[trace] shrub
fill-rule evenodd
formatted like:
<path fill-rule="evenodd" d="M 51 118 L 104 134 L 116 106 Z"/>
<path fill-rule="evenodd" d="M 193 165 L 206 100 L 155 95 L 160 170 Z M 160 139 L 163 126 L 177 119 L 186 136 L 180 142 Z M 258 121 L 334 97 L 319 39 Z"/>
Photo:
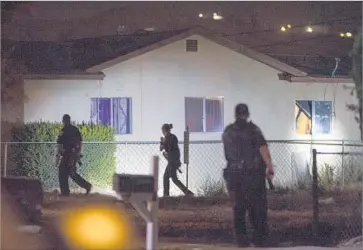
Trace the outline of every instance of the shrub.
<path fill-rule="evenodd" d="M 199 196 L 210 197 L 220 197 L 227 196 L 227 192 L 225 184 L 223 180 L 213 180 L 209 178 L 205 180 L 205 181 L 199 189 L 198 194 Z"/>
<path fill-rule="evenodd" d="M 357 183 L 361 183 L 362 181 L 363 171 L 363 167 L 362 163 L 357 162 L 349 161 L 349 163 L 343 166 L 344 168 L 344 174 L 343 179 L 344 177 L 344 182 L 348 184 L 349 183 L 355 184 Z"/>
<path fill-rule="evenodd" d="M 58 171 L 55 159 L 56 149 L 56 145 L 55 141 L 62 127 L 61 123 L 39 122 L 21 124 L 15 125 L 12 131 L 12 141 L 17 143 L 12 143 L 8 150 L 9 154 L 10 175 L 29 176 L 40 178 L 45 190 L 52 189 L 58 187 Z M 106 143 L 114 140 L 114 131 L 111 127 L 81 123 L 77 125 L 81 132 L 84 141 L 91 141 L 96 143 L 84 143 L 83 150 L 82 166 L 78 167 L 78 172 L 94 185 L 102 187 L 108 186 L 112 184 L 112 176 L 115 171 L 116 165 L 116 160 L 115 155 L 116 149 L 116 145 L 111 143 Z M 73 182 L 70 187 L 74 187 Z"/>
<path fill-rule="evenodd" d="M 318 180 L 320 185 L 325 188 L 334 186 L 336 184 L 336 176 L 335 171 L 336 173 L 336 167 L 332 165 L 325 163 L 324 164 L 321 168 L 318 169 Z"/>

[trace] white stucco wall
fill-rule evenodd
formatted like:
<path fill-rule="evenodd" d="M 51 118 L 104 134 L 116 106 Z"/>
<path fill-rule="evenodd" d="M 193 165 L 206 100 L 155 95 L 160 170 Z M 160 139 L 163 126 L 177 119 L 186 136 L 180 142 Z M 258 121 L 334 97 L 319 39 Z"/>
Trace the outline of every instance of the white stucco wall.
<path fill-rule="evenodd" d="M 63 113 L 68 113 L 75 121 L 88 121 L 90 116 L 90 97 L 132 97 L 132 134 L 117 136 L 119 141 L 158 141 L 161 134 L 160 128 L 163 123 L 173 123 L 174 127 L 173 131 L 182 141 L 185 122 L 184 97 L 224 97 L 224 119 L 225 125 L 233 121 L 234 106 L 239 102 L 249 103 L 252 119 L 260 126 L 268 140 L 308 140 L 312 139 L 339 140 L 356 140 L 360 137 L 358 127 L 352 112 L 348 111 L 346 105 L 357 102 L 343 84 L 303 83 L 290 83 L 278 80 L 278 71 L 197 35 L 188 39 L 198 39 L 198 53 L 185 52 L 185 40 L 179 41 L 114 66 L 104 70 L 106 77 L 103 81 L 89 80 L 30 80 L 25 82 L 25 94 L 27 98 L 24 108 L 24 122 L 40 120 L 59 121 Z M 296 100 L 327 100 L 334 101 L 335 115 L 331 134 L 319 137 L 303 136 L 295 134 L 294 105 Z M 223 154 L 219 155 L 220 147 L 214 145 L 215 149 L 198 149 L 194 154 L 207 155 L 208 160 L 199 164 L 204 166 L 200 168 L 214 176 L 214 170 L 219 176 L 223 163 Z M 138 152 L 128 158 L 128 164 L 132 161 L 133 167 L 128 171 L 145 172 L 149 154 L 159 152 L 153 146 L 150 152 L 135 146 L 127 152 Z M 222 133 L 192 133 L 190 140 L 220 140 Z M 291 155 L 286 155 L 286 164 L 290 164 Z M 212 163 L 218 165 L 212 172 L 209 166 Z M 127 167 L 124 160 L 118 168 L 123 169 Z M 120 154 L 127 149 L 120 146 Z M 201 162 L 201 156 L 193 162 Z M 219 160 L 211 159 L 217 154 Z M 142 154 L 145 159 L 140 160 Z"/>
<path fill-rule="evenodd" d="M 344 84 L 302 83 L 290 83 L 278 80 L 277 75 L 278 71 L 212 42 L 200 36 L 194 36 L 190 38 L 198 40 L 198 53 L 185 52 L 185 41 L 182 40 L 124 62 L 103 71 L 107 75 L 103 81 L 89 80 L 31 80 L 25 82 L 25 92 L 27 99 L 25 106 L 25 121 L 32 121 L 40 119 L 58 121 L 63 113 L 68 113 L 77 121 L 88 121 L 90 114 L 90 97 L 132 97 L 133 109 L 132 115 L 133 134 L 120 136 L 119 140 L 145 141 L 158 140 L 162 123 L 167 122 L 174 124 L 174 132 L 177 136 L 182 137 L 185 124 L 184 109 L 184 97 L 225 96 L 225 125 L 233 120 L 233 109 L 236 103 L 245 102 L 249 104 L 253 120 L 262 128 L 267 139 L 274 140 L 299 139 L 356 139 L 359 131 L 353 115 L 346 107 L 346 103 L 356 103 L 355 97 L 350 96 L 349 90 L 344 89 Z M 322 137 L 315 137 L 296 135 L 294 128 L 294 104 L 296 100 L 334 100 L 334 91 L 335 87 L 335 114 L 332 134 Z M 220 133 L 195 133 L 191 135 L 191 140 L 220 140 Z"/>

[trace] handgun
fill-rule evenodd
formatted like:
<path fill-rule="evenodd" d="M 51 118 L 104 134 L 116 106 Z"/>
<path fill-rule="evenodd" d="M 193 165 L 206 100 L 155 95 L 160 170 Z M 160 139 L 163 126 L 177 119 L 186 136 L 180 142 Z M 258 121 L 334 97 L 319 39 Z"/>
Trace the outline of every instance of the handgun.
<path fill-rule="evenodd" d="M 275 188 L 271 179 L 268 178 L 267 181 L 268 181 L 268 185 L 270 190 L 275 190 Z"/>

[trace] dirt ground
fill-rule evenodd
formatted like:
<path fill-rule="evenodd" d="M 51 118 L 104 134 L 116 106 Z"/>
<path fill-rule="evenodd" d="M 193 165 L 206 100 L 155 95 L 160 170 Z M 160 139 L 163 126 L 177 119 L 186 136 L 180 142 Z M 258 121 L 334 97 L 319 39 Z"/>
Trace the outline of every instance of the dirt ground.
<path fill-rule="evenodd" d="M 272 245 L 277 246 L 284 244 L 288 246 L 307 245 L 322 245 L 329 246 L 338 244 L 340 240 L 351 238 L 359 235 L 362 230 L 361 211 L 361 191 L 350 191 L 344 192 L 333 192 L 325 193 L 321 198 L 323 203 L 319 205 L 321 225 L 319 229 L 322 237 L 316 241 L 313 240 L 311 227 L 312 215 L 312 202 L 311 193 L 304 191 L 285 193 L 270 193 L 269 198 L 269 213 L 270 237 Z M 231 208 L 227 198 L 188 198 L 178 197 L 160 201 L 159 218 L 159 236 L 164 242 L 169 240 L 187 243 L 227 244 L 233 241 L 231 228 L 232 218 Z M 115 200 L 115 198 L 94 194 L 90 196 L 74 195 L 68 198 L 59 198 L 55 193 L 46 195 L 43 212 L 43 224 L 47 225 L 68 207 L 86 205 L 93 202 L 110 204 L 127 212 L 141 238 L 145 238 L 145 223 L 131 206 Z M 197 247 L 193 249 L 208 249 Z"/>

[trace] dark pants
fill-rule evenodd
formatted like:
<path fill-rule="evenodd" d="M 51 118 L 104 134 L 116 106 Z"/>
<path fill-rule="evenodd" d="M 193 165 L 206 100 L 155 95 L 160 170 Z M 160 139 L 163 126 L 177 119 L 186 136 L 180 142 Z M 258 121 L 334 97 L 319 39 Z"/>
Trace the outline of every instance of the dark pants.
<path fill-rule="evenodd" d="M 174 164 L 168 163 L 168 164 L 165 170 L 163 180 L 164 192 L 164 196 L 169 196 L 170 185 L 169 180 L 171 178 L 175 185 L 185 194 L 190 194 L 191 192 L 178 178 L 177 176 L 178 166 L 179 168 L 178 164 Z"/>
<path fill-rule="evenodd" d="M 77 154 L 73 153 L 66 153 L 62 158 L 59 167 L 59 181 L 61 193 L 63 195 L 68 195 L 70 194 L 68 178 L 69 177 L 78 185 L 83 188 L 87 190 L 91 188 L 91 184 L 81 177 L 76 171 L 77 171 L 76 167 L 78 156 L 77 158 Z"/>
<path fill-rule="evenodd" d="M 249 219 L 253 229 L 253 243 L 257 246 L 263 246 L 266 242 L 268 236 L 267 213 L 267 196 L 264 175 L 260 173 L 244 173 L 237 171 L 226 171 L 224 176 L 227 182 L 228 192 L 233 204 L 234 222 L 234 229 L 237 243 L 241 245 L 249 245 L 249 238 L 247 234 L 246 221 L 246 213 L 248 213 Z"/>

